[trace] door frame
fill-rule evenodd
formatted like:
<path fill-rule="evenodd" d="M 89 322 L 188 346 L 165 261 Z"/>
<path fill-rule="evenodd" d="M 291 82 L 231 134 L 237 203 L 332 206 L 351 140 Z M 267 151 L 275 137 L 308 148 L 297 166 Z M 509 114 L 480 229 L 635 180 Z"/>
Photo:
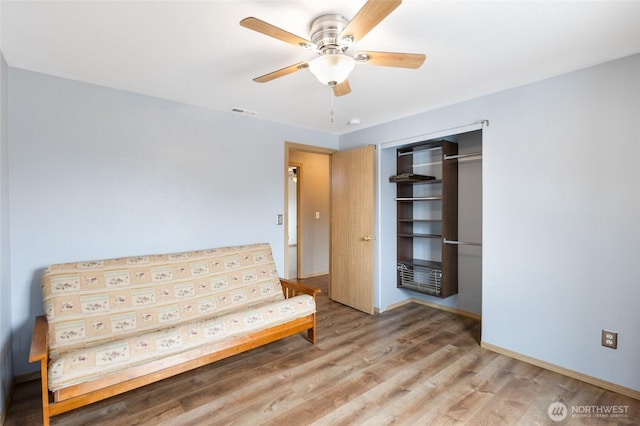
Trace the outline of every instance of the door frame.
<path fill-rule="evenodd" d="M 283 223 L 284 255 L 284 272 L 287 278 L 294 279 L 297 277 L 288 277 L 289 271 L 288 246 L 288 233 L 289 219 L 288 196 L 289 192 L 288 171 L 290 151 L 300 151 L 319 154 L 330 155 L 338 151 L 337 149 L 323 147 L 296 143 L 294 142 L 285 141 L 284 148 L 284 219 Z M 300 271 L 302 264 L 301 258 L 303 258 L 304 252 L 304 236 L 300 230 L 300 222 L 298 221 L 299 228 L 297 238 L 298 242 L 297 255 L 297 275 L 300 275 Z M 300 198 L 300 190 L 304 190 L 298 183 L 298 198 Z M 330 174 L 329 178 L 331 178 L 331 169 Z"/>
<path fill-rule="evenodd" d="M 303 180 L 302 175 L 302 163 L 290 162 L 287 165 L 287 169 L 294 167 L 297 171 L 297 177 L 295 201 L 296 231 L 296 269 L 295 267 L 296 276 L 287 276 L 288 279 L 295 279 L 299 276 L 299 272 L 302 268 L 300 255 L 302 243 L 300 236 L 301 223 L 300 222 L 301 218 L 300 211 L 300 198 L 301 188 Z M 291 212 L 287 211 L 286 223 L 287 229 L 286 228 L 287 234 L 287 261 L 289 261 L 289 253 L 290 249 L 289 242 L 289 228 Z M 288 174 L 286 183 L 287 187 L 287 209 L 289 206 L 290 188 L 290 182 Z M 291 271 L 287 262 L 287 271 L 287 275 Z"/>

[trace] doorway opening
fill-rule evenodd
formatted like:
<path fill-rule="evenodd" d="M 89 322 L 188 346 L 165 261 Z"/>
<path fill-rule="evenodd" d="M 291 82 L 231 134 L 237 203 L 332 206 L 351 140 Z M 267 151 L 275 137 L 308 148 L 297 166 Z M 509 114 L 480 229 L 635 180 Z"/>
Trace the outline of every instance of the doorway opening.
<path fill-rule="evenodd" d="M 285 142 L 285 212 L 284 216 L 285 270 L 288 279 L 300 279 L 329 274 L 330 186 L 330 155 L 337 150 L 325 148 Z"/>

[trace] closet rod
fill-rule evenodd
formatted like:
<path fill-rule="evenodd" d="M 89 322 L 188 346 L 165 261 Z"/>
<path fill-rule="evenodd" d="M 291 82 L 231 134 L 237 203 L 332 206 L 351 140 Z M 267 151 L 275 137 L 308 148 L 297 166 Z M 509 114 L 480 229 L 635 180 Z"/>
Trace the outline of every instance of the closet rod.
<path fill-rule="evenodd" d="M 482 243 L 471 242 L 467 242 L 459 241 L 447 240 L 446 238 L 442 241 L 446 244 L 459 245 L 483 246 L 482 245 Z"/>
<path fill-rule="evenodd" d="M 473 152 L 475 153 L 470 153 L 454 155 L 444 155 L 444 160 L 454 159 L 463 158 L 469 157 L 482 156 L 482 152 Z"/>
<path fill-rule="evenodd" d="M 434 165 L 439 165 L 443 163 L 440 161 L 435 161 L 437 162 L 421 163 L 414 163 L 413 162 L 412 167 L 431 166 Z"/>

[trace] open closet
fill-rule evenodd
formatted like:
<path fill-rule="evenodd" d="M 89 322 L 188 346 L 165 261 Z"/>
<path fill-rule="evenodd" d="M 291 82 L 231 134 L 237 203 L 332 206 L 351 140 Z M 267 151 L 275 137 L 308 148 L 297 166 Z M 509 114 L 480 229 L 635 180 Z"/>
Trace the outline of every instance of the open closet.
<path fill-rule="evenodd" d="M 480 315 L 482 294 L 482 129 L 464 133 L 431 139 L 394 147 L 395 173 L 389 176 L 389 184 L 394 185 L 396 258 L 396 288 L 406 297 L 422 299 Z"/>
<path fill-rule="evenodd" d="M 458 228 L 458 145 L 453 142 L 442 140 L 415 144 L 397 149 L 397 174 L 389 179 L 397 184 L 397 253 L 398 287 L 434 296 L 445 298 L 458 292 L 458 261 L 457 256 Z"/>

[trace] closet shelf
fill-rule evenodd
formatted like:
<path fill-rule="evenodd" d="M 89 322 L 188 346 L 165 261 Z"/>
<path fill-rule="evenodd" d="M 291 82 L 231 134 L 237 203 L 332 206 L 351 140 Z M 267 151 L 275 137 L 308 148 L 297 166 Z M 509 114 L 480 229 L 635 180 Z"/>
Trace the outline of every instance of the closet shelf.
<path fill-rule="evenodd" d="M 442 239 L 442 235 L 436 234 L 432 234 L 412 233 L 397 233 L 398 237 L 413 238 L 429 238 Z"/>
<path fill-rule="evenodd" d="M 394 183 L 401 185 L 408 185 L 433 184 L 441 184 L 443 180 L 439 179 L 431 179 L 433 180 L 429 180 L 409 181 L 395 181 Z"/>
<path fill-rule="evenodd" d="M 446 298 L 458 292 L 458 245 L 443 243 L 445 234 L 448 241 L 458 241 L 458 160 L 443 161 L 445 156 L 449 157 L 458 155 L 458 145 L 453 142 L 443 140 L 421 142 L 398 149 L 396 161 L 396 190 L 397 250 L 397 287 L 442 298 Z M 421 172 L 426 176 L 433 175 L 435 179 L 410 182 L 397 178 L 411 176 Z M 414 187 L 423 184 L 435 184 L 440 185 L 435 187 Z"/>
<path fill-rule="evenodd" d="M 400 202 L 404 202 L 425 201 L 435 201 L 442 200 L 443 196 L 431 196 L 427 197 L 400 197 L 396 198 L 396 201 Z"/>
<path fill-rule="evenodd" d="M 409 183 L 413 184 L 415 183 L 426 182 L 435 180 L 435 176 L 426 175 L 411 173 L 403 173 L 396 175 L 389 177 L 389 181 L 393 183 Z"/>

